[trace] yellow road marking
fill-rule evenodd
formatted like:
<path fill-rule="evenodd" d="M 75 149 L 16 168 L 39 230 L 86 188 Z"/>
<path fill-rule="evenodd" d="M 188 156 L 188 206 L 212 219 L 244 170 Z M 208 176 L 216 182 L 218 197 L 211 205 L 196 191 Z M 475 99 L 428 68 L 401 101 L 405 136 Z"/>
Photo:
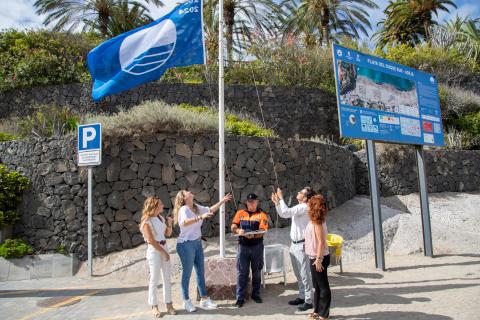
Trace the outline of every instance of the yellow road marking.
<path fill-rule="evenodd" d="M 54 309 L 58 308 L 73 302 L 80 297 L 85 297 L 92 296 L 104 290 L 102 289 L 98 289 L 100 290 L 94 290 L 83 295 L 76 296 L 68 299 L 57 304 L 50 306 L 52 307 L 42 309 L 35 312 L 29 314 L 17 320 L 27 320 L 49 312 L 53 310 Z"/>

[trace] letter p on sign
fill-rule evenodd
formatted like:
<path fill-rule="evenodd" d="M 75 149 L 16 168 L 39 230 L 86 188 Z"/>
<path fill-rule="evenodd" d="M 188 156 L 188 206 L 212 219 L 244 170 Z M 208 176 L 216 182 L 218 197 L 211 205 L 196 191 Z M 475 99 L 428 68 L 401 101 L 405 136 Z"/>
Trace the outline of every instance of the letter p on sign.
<path fill-rule="evenodd" d="M 102 137 L 101 130 L 101 124 L 97 123 L 93 124 L 82 125 L 78 126 L 78 132 L 77 136 L 78 142 L 78 166 L 92 166 L 101 164 L 101 158 L 102 144 L 101 137 Z"/>
<path fill-rule="evenodd" d="M 88 143 L 89 141 L 93 141 L 94 140 L 96 136 L 96 132 L 94 128 L 90 127 L 86 127 L 83 129 L 82 148 L 83 149 L 87 149 Z"/>

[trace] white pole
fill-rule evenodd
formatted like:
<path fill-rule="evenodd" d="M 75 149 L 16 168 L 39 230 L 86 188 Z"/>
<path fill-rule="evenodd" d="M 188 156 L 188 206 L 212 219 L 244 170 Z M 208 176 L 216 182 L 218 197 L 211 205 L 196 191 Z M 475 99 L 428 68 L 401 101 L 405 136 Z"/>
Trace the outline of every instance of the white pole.
<path fill-rule="evenodd" d="M 219 0 L 219 52 L 219 93 L 219 201 L 225 196 L 225 181 L 224 154 L 225 156 L 224 148 L 225 144 L 224 139 L 224 127 L 225 123 L 224 110 L 224 54 L 223 47 L 224 49 L 223 40 L 224 37 L 223 32 L 224 28 L 223 13 L 223 0 Z M 225 259 L 225 205 L 220 206 L 220 257 Z"/>
<path fill-rule="evenodd" d="M 88 198 L 87 202 L 88 208 L 88 258 L 88 277 L 92 277 L 93 272 L 91 271 L 93 270 L 92 265 L 92 168 L 88 166 Z"/>

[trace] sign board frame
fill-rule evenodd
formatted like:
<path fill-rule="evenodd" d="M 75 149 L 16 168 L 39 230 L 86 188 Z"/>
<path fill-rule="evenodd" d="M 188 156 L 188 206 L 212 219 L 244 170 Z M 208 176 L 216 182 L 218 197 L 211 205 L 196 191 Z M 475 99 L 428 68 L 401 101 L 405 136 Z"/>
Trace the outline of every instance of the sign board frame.
<path fill-rule="evenodd" d="M 94 166 L 101 165 L 102 157 L 102 127 L 101 123 L 95 123 L 91 124 L 78 125 L 77 134 L 77 147 L 78 155 L 77 162 L 78 166 Z M 81 146 L 81 143 L 86 142 L 83 140 L 89 138 L 85 133 L 85 129 L 87 129 L 92 127 L 95 133 L 94 139 L 95 147 L 91 148 Z"/>
<path fill-rule="evenodd" d="M 335 44 L 332 45 L 332 52 L 338 112 L 340 135 L 346 137 L 394 143 L 436 146 L 444 146 L 444 140 L 438 87 L 438 83 L 434 75 L 421 71 L 378 57 L 362 53 L 358 51 Z"/>

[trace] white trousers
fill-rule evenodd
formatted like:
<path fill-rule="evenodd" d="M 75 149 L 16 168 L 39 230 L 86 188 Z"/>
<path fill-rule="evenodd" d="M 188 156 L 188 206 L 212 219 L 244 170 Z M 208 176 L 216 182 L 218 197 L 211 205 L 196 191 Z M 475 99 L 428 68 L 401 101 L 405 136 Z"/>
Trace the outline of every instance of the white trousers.
<path fill-rule="evenodd" d="M 150 276 L 148 298 L 148 305 L 158 305 L 157 298 L 157 286 L 159 281 L 160 273 L 162 274 L 163 286 L 163 293 L 164 303 L 172 303 L 171 292 L 171 262 L 165 260 L 157 250 L 152 246 L 148 245 L 146 257 L 149 267 L 150 272 Z"/>

